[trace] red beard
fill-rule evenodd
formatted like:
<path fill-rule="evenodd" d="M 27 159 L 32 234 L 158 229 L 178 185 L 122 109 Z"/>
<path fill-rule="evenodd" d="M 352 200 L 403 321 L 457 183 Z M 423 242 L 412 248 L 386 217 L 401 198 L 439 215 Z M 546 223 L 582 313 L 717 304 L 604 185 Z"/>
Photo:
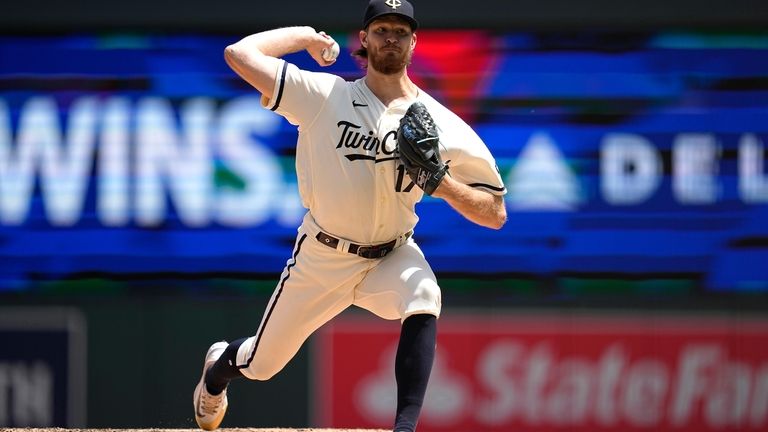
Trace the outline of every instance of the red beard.
<path fill-rule="evenodd" d="M 410 64 L 412 53 L 409 51 L 404 52 L 400 51 L 395 51 L 388 49 L 381 49 L 383 50 L 370 51 L 368 58 L 369 67 L 385 75 L 393 75 L 401 72 Z"/>

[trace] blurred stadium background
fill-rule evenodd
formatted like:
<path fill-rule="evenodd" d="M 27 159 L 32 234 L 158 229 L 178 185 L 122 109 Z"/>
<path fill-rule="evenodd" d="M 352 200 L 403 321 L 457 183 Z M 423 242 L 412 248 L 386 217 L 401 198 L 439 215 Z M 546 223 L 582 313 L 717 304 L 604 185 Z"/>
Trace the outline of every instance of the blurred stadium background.
<path fill-rule="evenodd" d="M 441 280 L 445 306 L 436 365 L 420 430 L 439 432 L 492 431 L 764 431 L 768 429 L 768 10 L 765 1 L 518 1 L 415 1 L 422 29 L 411 75 L 473 125 L 496 156 L 508 189 L 509 223 L 498 233 L 474 227 L 437 200 L 422 201 L 416 236 Z M 329 71 L 354 79 L 362 74 L 350 57 L 365 2 L 153 2 L 41 1 L 7 4 L 0 18 L 0 427 L 192 427 L 190 400 L 205 350 L 214 339 L 242 337 L 254 331 L 288 254 L 301 214 L 293 164 L 295 131 L 286 121 L 258 107 L 258 95 L 229 71 L 222 59 L 222 48 L 247 34 L 277 26 L 307 24 L 331 33 L 342 44 L 342 57 Z M 268 383 L 233 383 L 226 427 L 388 427 L 394 398 L 391 366 L 398 325 L 352 310 L 318 332 L 282 373 Z M 314 67 L 303 52 L 289 58 L 299 66 Z"/>

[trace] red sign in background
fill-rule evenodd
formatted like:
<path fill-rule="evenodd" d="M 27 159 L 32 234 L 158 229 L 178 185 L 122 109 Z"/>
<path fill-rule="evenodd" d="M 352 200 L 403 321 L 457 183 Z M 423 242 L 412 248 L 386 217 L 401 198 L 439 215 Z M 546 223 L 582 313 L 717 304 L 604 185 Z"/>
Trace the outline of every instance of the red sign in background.
<path fill-rule="evenodd" d="M 681 318 L 636 315 L 613 317 L 599 315 L 572 317 L 541 315 L 511 318 L 464 315 L 460 317 L 444 317 L 439 320 L 438 352 L 418 430 L 423 431 L 467 432 L 482 431 L 555 431 L 584 432 L 607 431 L 768 431 L 768 320 L 743 319 L 736 317 L 703 317 Z M 400 324 L 366 317 L 341 317 L 320 331 L 317 347 L 318 367 L 315 379 L 316 420 L 321 426 L 356 428 L 390 428 L 395 407 L 394 358 Z"/>

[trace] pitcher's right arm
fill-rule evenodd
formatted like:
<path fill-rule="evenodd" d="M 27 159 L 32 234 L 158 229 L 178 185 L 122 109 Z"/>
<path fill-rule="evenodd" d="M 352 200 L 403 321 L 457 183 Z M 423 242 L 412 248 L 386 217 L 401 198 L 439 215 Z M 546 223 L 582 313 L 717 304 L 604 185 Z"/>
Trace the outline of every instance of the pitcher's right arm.
<path fill-rule="evenodd" d="M 330 49 L 334 42 L 331 38 L 322 32 L 318 33 L 311 27 L 304 27 L 289 27 L 271 30 L 250 35 L 233 44 L 226 47 L 224 54 L 227 64 L 241 77 L 269 99 L 271 99 L 279 63 L 278 59 L 286 55 L 306 49 L 312 58 L 321 66 L 328 66 L 334 62 L 322 59 L 322 50 L 326 48 Z"/>

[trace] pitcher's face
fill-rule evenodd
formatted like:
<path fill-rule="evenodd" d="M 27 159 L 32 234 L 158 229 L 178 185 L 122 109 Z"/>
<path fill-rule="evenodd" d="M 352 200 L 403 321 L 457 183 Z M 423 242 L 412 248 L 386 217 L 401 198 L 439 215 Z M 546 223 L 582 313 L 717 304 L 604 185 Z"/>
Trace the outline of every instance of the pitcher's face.
<path fill-rule="evenodd" d="M 368 27 L 367 31 L 361 31 L 360 35 L 362 45 L 368 49 L 368 66 L 383 74 L 389 75 L 402 72 L 410 63 L 416 43 L 416 37 L 407 21 L 390 14 L 374 21 Z"/>

